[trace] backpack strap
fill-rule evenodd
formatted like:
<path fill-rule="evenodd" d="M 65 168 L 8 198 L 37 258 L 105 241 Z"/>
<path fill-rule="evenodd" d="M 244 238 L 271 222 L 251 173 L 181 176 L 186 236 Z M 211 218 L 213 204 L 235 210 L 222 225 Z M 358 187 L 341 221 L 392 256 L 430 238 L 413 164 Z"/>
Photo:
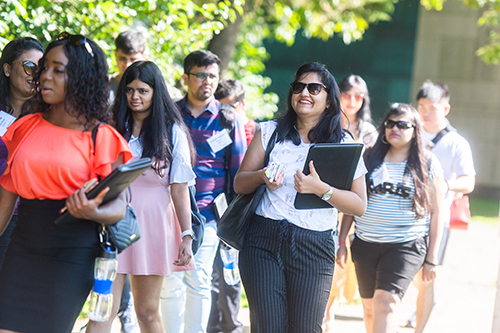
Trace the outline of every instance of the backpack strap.
<path fill-rule="evenodd" d="M 445 127 L 431 140 L 434 145 L 438 143 L 442 138 L 445 135 L 449 132 L 450 132 L 450 129 L 447 127 Z"/>
<path fill-rule="evenodd" d="M 454 129 L 449 126 L 447 126 L 444 128 L 439 132 L 436 135 L 428 144 L 427 147 L 429 150 L 433 148 L 447 133 L 454 130 Z"/>
<path fill-rule="evenodd" d="M 236 112 L 235 108 L 229 105 L 220 102 L 219 117 L 219 121 L 222 129 L 228 129 L 230 137 L 233 143 L 235 138 L 235 122 Z M 229 203 L 232 199 L 234 195 L 233 187 L 232 185 L 233 181 L 230 174 L 230 166 L 232 155 L 232 143 L 225 148 L 224 161 L 225 159 L 225 180 L 224 193 L 225 193 Z"/>
<path fill-rule="evenodd" d="M 100 123 L 94 127 L 91 134 L 93 144 L 94 148 L 94 156 L 95 158 L 96 145 L 96 141 L 98 129 L 102 123 Z M 98 175 L 97 174 L 98 181 L 101 181 L 101 177 Z"/>

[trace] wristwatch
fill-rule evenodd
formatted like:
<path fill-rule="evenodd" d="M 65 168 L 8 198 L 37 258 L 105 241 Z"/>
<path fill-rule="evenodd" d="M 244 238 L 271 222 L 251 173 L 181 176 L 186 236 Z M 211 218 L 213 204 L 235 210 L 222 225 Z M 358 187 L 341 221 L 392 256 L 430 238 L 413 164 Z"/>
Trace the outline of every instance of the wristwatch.
<path fill-rule="evenodd" d="M 329 190 L 325 193 L 323 195 L 321 199 L 325 201 L 328 201 L 332 196 L 333 192 L 333 188 L 330 186 Z"/>
<path fill-rule="evenodd" d="M 185 237 L 187 235 L 189 235 L 194 241 L 195 235 L 192 229 L 188 229 L 184 231 L 181 234 L 181 239 Z"/>

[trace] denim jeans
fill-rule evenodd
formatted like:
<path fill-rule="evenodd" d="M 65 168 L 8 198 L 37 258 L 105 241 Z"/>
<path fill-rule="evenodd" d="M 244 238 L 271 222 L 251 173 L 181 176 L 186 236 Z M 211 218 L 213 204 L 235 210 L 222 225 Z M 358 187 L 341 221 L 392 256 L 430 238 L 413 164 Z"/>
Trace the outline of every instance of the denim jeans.
<path fill-rule="evenodd" d="M 211 308 L 211 292 L 212 288 L 211 284 L 213 263 L 219 242 L 216 232 L 216 222 L 206 223 L 203 243 L 194 257 L 196 265 L 196 269 L 184 272 L 177 272 L 165 277 L 161 295 L 161 308 L 164 327 L 166 333 L 202 333 L 206 332 L 209 317 Z"/>

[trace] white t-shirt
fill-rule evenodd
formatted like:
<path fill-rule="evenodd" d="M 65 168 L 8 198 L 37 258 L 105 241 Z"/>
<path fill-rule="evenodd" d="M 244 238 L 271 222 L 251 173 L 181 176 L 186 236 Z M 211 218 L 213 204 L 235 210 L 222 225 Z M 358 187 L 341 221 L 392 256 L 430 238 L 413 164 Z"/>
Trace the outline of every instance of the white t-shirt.
<path fill-rule="evenodd" d="M 441 164 L 444 174 L 444 179 L 448 181 L 453 180 L 461 176 L 468 175 L 475 175 L 476 173 L 474 167 L 470 145 L 467 140 L 460 135 L 455 131 L 450 131 L 445 135 L 433 146 L 431 150 L 436 156 Z M 450 215 L 450 209 L 455 193 L 449 190 L 445 197 L 445 222 L 446 226 L 449 226 Z M 426 141 L 425 146 L 437 135 L 423 130 L 423 136 Z"/>
<path fill-rule="evenodd" d="M 173 157 L 170 174 L 170 183 L 189 183 L 189 185 L 194 185 L 196 176 L 192 168 L 189 146 L 186 134 L 178 124 L 174 124 L 172 128 L 173 133 L 172 138 L 173 143 L 172 156 Z M 141 139 L 132 135 L 128 143 L 134 157 L 141 157 L 143 152 Z"/>
<path fill-rule="evenodd" d="M 298 226 L 307 229 L 318 231 L 323 231 L 337 228 L 337 208 L 314 209 L 298 210 L 294 208 L 294 203 L 297 192 L 294 188 L 294 181 L 293 176 L 297 170 L 303 170 L 308 151 L 311 144 L 302 142 L 297 146 L 290 141 L 282 143 L 277 143 L 270 155 L 269 162 L 278 162 L 283 164 L 284 168 L 284 182 L 283 186 L 273 191 L 267 188 L 259 205 L 256 210 L 256 214 L 272 219 L 277 220 L 285 219 Z M 269 121 L 260 124 L 263 148 L 266 149 L 269 140 L 277 125 L 275 121 Z M 360 158 L 354 177 L 356 179 L 365 175 L 367 171 L 364 164 L 363 158 Z M 344 143 L 351 143 L 355 141 L 347 134 L 342 141 Z"/>

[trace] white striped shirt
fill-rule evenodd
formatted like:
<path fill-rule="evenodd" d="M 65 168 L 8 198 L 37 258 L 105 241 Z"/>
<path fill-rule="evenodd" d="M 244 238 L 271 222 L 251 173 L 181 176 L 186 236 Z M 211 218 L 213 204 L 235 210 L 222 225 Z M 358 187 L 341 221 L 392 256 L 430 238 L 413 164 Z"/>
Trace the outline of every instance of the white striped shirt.
<path fill-rule="evenodd" d="M 428 235 L 429 230 L 430 214 L 422 218 L 417 218 L 415 213 L 412 209 L 415 190 L 412 177 L 408 174 L 403 185 L 403 178 L 406 162 L 394 163 L 383 162 L 370 176 L 370 183 L 366 186 L 372 186 L 374 172 L 383 167 L 387 168 L 389 178 L 369 192 L 368 197 L 367 209 L 364 215 L 360 217 L 355 217 L 355 235 L 366 242 L 386 243 L 401 243 L 410 241 Z M 439 163 L 435 155 L 431 153 L 428 179 L 430 180 L 443 172 Z"/>

